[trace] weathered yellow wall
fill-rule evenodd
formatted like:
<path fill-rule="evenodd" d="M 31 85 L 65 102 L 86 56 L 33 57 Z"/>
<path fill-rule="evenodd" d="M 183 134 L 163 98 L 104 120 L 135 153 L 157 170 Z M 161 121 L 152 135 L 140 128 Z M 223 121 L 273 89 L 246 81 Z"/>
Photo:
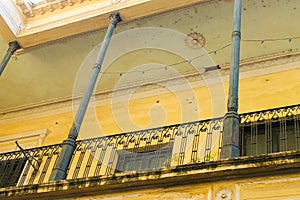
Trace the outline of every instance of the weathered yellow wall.
<path fill-rule="evenodd" d="M 278 107 L 290 105 L 299 104 L 300 90 L 300 84 L 299 77 L 300 69 L 293 69 L 295 70 L 284 71 L 276 73 L 273 73 L 259 77 L 255 77 L 240 81 L 240 91 L 239 112 L 246 112 Z"/>
<path fill-rule="evenodd" d="M 224 115 L 227 96 L 223 99 L 224 91 L 220 91 L 220 95 L 216 97 L 220 102 L 216 105 L 212 105 L 209 90 L 205 87 L 197 88 L 192 91 L 184 91 L 173 93 L 156 95 L 154 91 L 153 96 L 139 99 L 134 99 L 127 102 L 113 104 L 107 103 L 96 108 L 98 122 L 100 129 L 104 135 L 114 134 L 126 131 L 141 129 L 190 121 L 201 119 L 205 119 Z M 291 70 L 255 77 L 247 78 L 240 80 L 239 105 L 239 112 L 241 113 L 271 108 L 295 104 L 299 103 L 300 85 L 299 77 L 300 69 Z M 73 119 L 73 113 L 59 113 L 49 116 L 38 117 L 33 119 L 27 119 L 25 115 L 23 119 L 16 122 L 4 123 L 0 126 L 0 136 L 25 132 L 48 128 L 50 132 L 46 137 L 43 145 L 47 145 L 61 142 L 66 138 Z M 89 128 L 88 124 L 82 128 L 81 138 L 86 138 L 100 136 L 99 134 L 95 134 L 96 129 Z M 136 93 L 131 96 L 136 97 L 140 94 Z M 223 88 L 228 88 L 227 81 Z M 215 87 L 222 88 L 219 86 L 212 86 L 211 89 Z M 87 122 L 92 118 L 87 117 Z"/>
<path fill-rule="evenodd" d="M 157 185 L 157 188 L 153 189 L 135 190 L 129 190 L 125 192 L 115 192 L 112 194 L 98 195 L 86 197 L 77 197 L 69 198 L 67 199 L 86 200 L 111 199 L 134 200 L 143 200 L 147 199 L 160 200 L 211 200 L 225 200 L 229 199 L 236 200 L 260 200 L 265 199 L 272 200 L 295 199 L 295 200 L 300 198 L 300 190 L 299 186 L 300 182 L 300 174 L 296 175 L 287 175 L 273 176 L 235 180 L 228 180 L 206 183 L 200 183 L 191 185 L 170 187 L 166 187 L 163 185 Z M 227 196 L 227 198 L 221 198 L 222 194 Z M 230 196 L 233 198 L 228 198 Z"/>

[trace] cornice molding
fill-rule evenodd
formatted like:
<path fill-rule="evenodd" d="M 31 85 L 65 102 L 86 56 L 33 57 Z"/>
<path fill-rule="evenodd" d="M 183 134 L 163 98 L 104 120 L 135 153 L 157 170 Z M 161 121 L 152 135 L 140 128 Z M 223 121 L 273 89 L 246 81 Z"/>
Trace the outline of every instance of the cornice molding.
<path fill-rule="evenodd" d="M 39 16 L 34 17 L 30 20 L 28 20 L 27 28 L 20 32 L 19 37 L 20 37 L 36 33 L 53 29 L 60 27 L 66 26 L 77 22 L 84 21 L 88 19 L 103 15 L 106 17 L 112 12 L 145 3 L 150 0 L 127 0 L 119 1 L 118 3 L 112 4 L 110 0 L 101 1 L 97 0 L 89 1 L 85 0 L 86 3 L 82 2 L 75 5 L 70 6 L 70 9 L 63 10 L 63 8 L 59 9 L 55 9 L 55 7 L 52 8 L 56 10 L 51 11 L 48 16 L 43 17 Z M 104 20 L 107 26 L 108 18 Z"/>
<path fill-rule="evenodd" d="M 82 7 L 86 5 L 86 3 L 88 3 L 93 2 L 93 3 L 98 1 L 101 5 L 101 8 L 113 5 L 114 4 L 119 4 L 130 0 L 49 0 L 45 0 L 39 3 L 35 4 L 31 4 L 30 1 L 26 0 L 16 0 L 16 4 L 21 10 L 25 18 L 35 18 L 47 14 L 55 13 L 58 11 L 64 10 L 76 7 L 77 6 Z M 93 9 L 97 9 L 95 8 L 93 7 Z"/>
<path fill-rule="evenodd" d="M 112 94 L 115 99 L 114 103 L 122 102 L 130 96 L 132 100 L 148 97 L 155 95 L 159 95 L 169 93 L 163 86 L 170 86 L 175 87 L 178 92 L 193 88 L 205 87 L 208 81 L 212 84 L 219 83 L 212 81 L 216 78 L 220 78 L 216 72 L 216 71 L 205 72 L 203 69 L 203 73 L 199 74 L 194 72 L 185 74 L 180 77 L 172 77 L 167 79 L 150 82 L 133 83 L 124 87 L 111 90 L 101 91 L 96 93 L 94 98 L 95 106 L 98 106 L 111 104 Z M 274 54 L 248 59 L 241 61 L 240 76 L 241 79 L 269 74 L 289 70 L 300 68 L 300 50 L 296 50 L 294 51 Z M 67 97 L 62 99 L 55 99 L 44 102 L 0 111 L 0 124 L 4 124 L 8 122 L 12 119 L 16 120 L 17 119 L 21 120 L 25 117 L 32 116 L 34 119 L 34 115 L 43 116 L 47 116 L 60 113 L 72 112 L 73 103 L 78 103 L 78 98 Z M 229 64 L 221 64 L 219 71 L 224 82 L 229 80 Z M 184 83 L 188 83 L 188 88 L 180 86 Z M 133 92 L 138 95 L 131 96 Z M 205 75 L 206 82 L 202 79 Z"/>
<path fill-rule="evenodd" d="M 245 59 L 240 62 L 241 70 L 249 70 L 249 66 L 251 68 L 258 68 L 258 67 L 262 68 L 271 66 L 284 64 L 290 62 L 295 62 L 300 60 L 300 49 L 295 49 L 297 50 L 294 50 L 282 52 L 266 55 L 265 55 L 258 57 L 251 58 Z M 228 72 L 230 68 L 230 64 L 229 63 L 226 63 L 219 65 L 223 72 L 228 73 Z"/>

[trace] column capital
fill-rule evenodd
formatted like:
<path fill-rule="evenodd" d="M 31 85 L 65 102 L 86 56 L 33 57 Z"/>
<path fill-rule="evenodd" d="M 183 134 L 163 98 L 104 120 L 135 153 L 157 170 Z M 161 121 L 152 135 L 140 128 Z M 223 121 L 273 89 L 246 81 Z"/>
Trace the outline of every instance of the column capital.
<path fill-rule="evenodd" d="M 21 47 L 17 41 L 13 41 L 8 43 L 10 44 L 9 45 L 8 52 L 11 52 L 13 54 L 17 49 L 21 48 Z"/>
<path fill-rule="evenodd" d="M 111 14 L 109 17 L 111 23 L 115 26 L 120 22 L 122 21 L 122 20 L 119 13 L 117 12 L 118 13 Z"/>

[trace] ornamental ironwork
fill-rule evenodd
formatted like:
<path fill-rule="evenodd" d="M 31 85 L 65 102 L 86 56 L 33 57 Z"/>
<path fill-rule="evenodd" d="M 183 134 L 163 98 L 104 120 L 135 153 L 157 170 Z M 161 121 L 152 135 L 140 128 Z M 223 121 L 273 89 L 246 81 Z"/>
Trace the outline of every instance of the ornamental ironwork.
<path fill-rule="evenodd" d="M 257 112 L 253 112 L 245 114 L 240 115 L 241 119 L 240 130 L 241 139 L 240 143 L 242 156 L 249 156 L 287 151 L 300 150 L 300 121 L 299 117 L 300 111 L 300 105 L 296 105 L 292 106 L 284 107 L 273 109 L 265 110 Z"/>
<path fill-rule="evenodd" d="M 131 132 L 108 136 L 76 141 L 76 147 L 67 174 L 67 179 L 74 179 L 98 176 L 111 176 L 117 173 L 131 173 L 155 170 L 189 164 L 201 164 L 209 161 L 220 160 L 219 156 L 221 147 L 223 124 L 223 118 L 217 118 L 167 126 L 150 129 Z M 240 146 L 242 154 L 241 156 L 266 154 L 300 149 L 300 105 L 292 106 L 253 112 L 240 115 Z M 49 177 L 59 154 L 61 152 L 62 144 L 57 144 L 36 148 L 28 149 L 0 154 L 0 169 L 1 187 L 29 185 L 30 184 L 38 184 L 48 182 Z M 14 179 L 8 183 L 4 171 L 9 172 L 13 168 L 17 169 Z"/>

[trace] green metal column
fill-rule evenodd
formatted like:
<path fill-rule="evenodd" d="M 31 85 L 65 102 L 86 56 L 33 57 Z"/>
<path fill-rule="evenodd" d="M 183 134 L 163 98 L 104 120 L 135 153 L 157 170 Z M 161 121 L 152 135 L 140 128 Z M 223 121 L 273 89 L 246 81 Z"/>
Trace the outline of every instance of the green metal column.
<path fill-rule="evenodd" d="M 227 112 L 224 117 L 224 129 L 223 134 L 221 156 L 220 154 L 221 159 L 232 158 L 240 156 L 239 141 L 239 125 L 240 119 L 238 113 L 238 94 L 239 76 L 240 54 L 240 44 L 241 34 L 240 30 L 241 28 L 241 16 L 242 0 L 235 0 L 234 5 L 234 17 L 232 37 L 232 47 L 231 64 L 230 75 L 229 88 L 229 92 L 227 108 Z"/>
<path fill-rule="evenodd" d="M 100 50 L 96 65 L 93 68 L 91 77 L 88 85 L 83 96 L 75 117 L 75 119 L 71 128 L 67 139 L 63 143 L 63 147 L 51 174 L 49 180 L 50 181 L 64 180 L 67 176 L 67 170 L 69 165 L 74 151 L 76 147 L 76 140 L 87 108 L 98 77 L 108 46 L 114 30 L 116 26 L 121 20 L 119 13 L 114 14 L 110 15 L 110 23 L 107 30 L 105 37 Z"/>
<path fill-rule="evenodd" d="M 9 43 L 9 47 L 5 56 L 2 61 L 0 65 L 0 77 L 5 68 L 12 55 L 13 55 L 16 50 L 20 48 L 20 46 L 18 42 L 16 41 L 11 42 Z"/>

